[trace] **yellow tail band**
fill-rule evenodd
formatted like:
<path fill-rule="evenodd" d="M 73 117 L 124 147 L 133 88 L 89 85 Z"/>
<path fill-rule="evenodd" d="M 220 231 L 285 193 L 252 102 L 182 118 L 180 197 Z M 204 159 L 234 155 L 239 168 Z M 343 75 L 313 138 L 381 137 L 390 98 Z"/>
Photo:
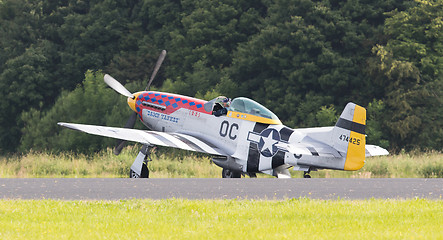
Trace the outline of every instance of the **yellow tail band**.
<path fill-rule="evenodd" d="M 353 118 L 351 125 L 352 125 L 349 139 L 348 144 L 346 159 L 344 167 L 344 170 L 357 170 L 361 169 L 364 165 L 365 161 L 365 136 L 366 114 L 366 109 L 360 106 L 356 105 L 355 106 Z"/>

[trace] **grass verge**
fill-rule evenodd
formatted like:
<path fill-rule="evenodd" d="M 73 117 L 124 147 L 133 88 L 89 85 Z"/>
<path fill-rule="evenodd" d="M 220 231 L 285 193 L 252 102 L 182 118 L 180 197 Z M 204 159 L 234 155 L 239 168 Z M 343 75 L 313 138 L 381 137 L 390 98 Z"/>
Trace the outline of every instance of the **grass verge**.
<path fill-rule="evenodd" d="M 110 148 L 90 156 L 81 154 L 67 153 L 54 154 L 30 152 L 24 155 L 9 157 L 0 157 L 0 177 L 82 177 L 128 177 L 130 168 L 139 150 L 138 146 L 130 146 L 125 148 L 119 156 L 115 156 Z M 311 177 L 318 178 L 428 178 L 443 178 L 443 153 L 431 152 L 427 153 L 411 154 L 404 153 L 397 155 L 367 158 L 365 166 L 361 170 L 349 172 L 345 171 L 323 170 L 311 173 Z M 217 178 L 221 177 L 221 169 L 212 163 L 209 156 L 167 148 L 152 154 L 153 161 L 149 163 L 150 177 L 159 178 Z M 290 171 L 293 177 L 301 178 L 304 173 L 296 171 Z M 268 177 L 267 175 L 259 174 L 258 177 Z"/>
<path fill-rule="evenodd" d="M 112 149 L 108 149 L 92 155 L 88 155 L 71 153 L 62 153 L 56 154 L 31 152 L 24 155 L 9 157 L 0 157 L 0 177 L 20 178 L 35 177 L 60 177 L 81 178 L 98 177 L 103 178 L 128 177 L 130 168 L 135 158 L 140 150 L 138 146 L 129 146 L 124 149 L 119 156 L 114 155 Z M 161 178 L 212 178 L 221 176 L 221 169 L 212 163 L 211 159 L 207 156 L 190 152 L 186 152 L 173 149 L 168 152 L 164 151 L 151 154 L 153 162 L 149 162 L 150 177 Z"/>
<path fill-rule="evenodd" d="M 312 177 L 322 178 L 320 177 L 332 178 L 330 177 L 337 178 L 341 177 L 346 178 L 443 178 L 443 153 L 435 152 L 427 152 L 421 153 L 401 153 L 397 155 L 392 155 L 367 158 L 364 167 L 357 171 L 343 171 L 325 170 L 311 173 Z"/>
<path fill-rule="evenodd" d="M 0 239 L 7 239 L 176 239 L 237 239 L 241 238 L 256 239 L 428 239 L 443 239 L 443 201 L 435 201 L 418 199 L 412 200 L 326 201 L 322 200 L 294 199 L 282 201 L 234 200 L 192 200 L 170 199 L 166 200 L 91 201 L 18 200 L 0 200 L 0 211 L 2 216 L 0 220 Z"/>

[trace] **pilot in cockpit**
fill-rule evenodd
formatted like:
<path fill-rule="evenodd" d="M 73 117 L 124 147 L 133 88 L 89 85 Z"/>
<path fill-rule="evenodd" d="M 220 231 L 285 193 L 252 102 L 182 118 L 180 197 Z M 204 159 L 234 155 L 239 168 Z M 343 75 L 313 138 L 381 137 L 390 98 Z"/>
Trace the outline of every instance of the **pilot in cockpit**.
<path fill-rule="evenodd" d="M 213 115 L 218 117 L 219 116 L 227 114 L 228 110 L 226 109 L 230 106 L 231 100 L 232 99 L 222 96 L 220 97 L 218 97 L 215 104 L 213 108 Z"/>

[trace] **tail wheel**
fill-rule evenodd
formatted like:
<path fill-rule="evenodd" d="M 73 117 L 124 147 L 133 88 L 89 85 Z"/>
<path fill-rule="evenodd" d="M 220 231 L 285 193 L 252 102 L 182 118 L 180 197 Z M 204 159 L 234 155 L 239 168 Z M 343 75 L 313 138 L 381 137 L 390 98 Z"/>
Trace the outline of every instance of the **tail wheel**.
<path fill-rule="evenodd" d="M 229 169 L 223 169 L 222 174 L 222 178 L 241 178 L 241 172 L 239 171 L 233 171 Z"/>
<path fill-rule="evenodd" d="M 250 178 L 257 178 L 257 177 L 256 173 L 253 173 L 249 172 L 248 174 Z"/>

